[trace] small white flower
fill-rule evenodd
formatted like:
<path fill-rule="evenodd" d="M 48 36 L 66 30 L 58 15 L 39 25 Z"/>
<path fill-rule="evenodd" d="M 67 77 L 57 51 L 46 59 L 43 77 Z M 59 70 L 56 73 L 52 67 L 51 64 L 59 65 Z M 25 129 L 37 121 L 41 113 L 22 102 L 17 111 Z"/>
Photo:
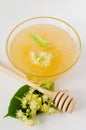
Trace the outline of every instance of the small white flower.
<path fill-rule="evenodd" d="M 23 110 L 18 110 L 16 114 L 17 118 L 23 121 L 25 121 L 27 117 L 26 117 L 22 111 Z"/>
<path fill-rule="evenodd" d="M 42 112 L 47 113 L 49 108 L 49 106 L 48 105 L 44 103 L 41 108 Z"/>
<path fill-rule="evenodd" d="M 27 100 L 25 97 L 22 99 L 22 108 L 26 108 Z"/>
<path fill-rule="evenodd" d="M 43 97 L 43 102 L 44 102 L 48 101 L 49 97 L 45 95 L 41 96 Z"/>
<path fill-rule="evenodd" d="M 52 107 L 50 108 L 49 108 L 48 112 L 49 114 L 53 114 L 56 113 L 56 109 Z"/>
<path fill-rule="evenodd" d="M 37 103 L 35 100 L 32 100 L 30 103 L 30 109 L 32 110 L 36 109 Z"/>
<path fill-rule="evenodd" d="M 30 52 L 30 57 L 32 62 L 36 65 L 40 65 L 42 67 L 46 67 L 50 64 L 52 57 L 53 59 L 53 54 L 49 52 L 44 52 L 42 51 L 38 54 L 33 53 L 35 52 Z"/>
<path fill-rule="evenodd" d="M 16 114 L 18 118 L 20 118 L 24 115 L 23 114 L 22 110 L 19 110 L 19 112 L 18 110 Z"/>

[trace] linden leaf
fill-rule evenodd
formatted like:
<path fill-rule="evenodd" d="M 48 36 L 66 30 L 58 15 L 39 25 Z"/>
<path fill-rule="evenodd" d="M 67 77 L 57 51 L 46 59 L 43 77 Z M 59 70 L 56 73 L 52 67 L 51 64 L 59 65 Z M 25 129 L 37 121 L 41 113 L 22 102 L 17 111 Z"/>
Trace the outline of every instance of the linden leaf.
<path fill-rule="evenodd" d="M 20 109 L 21 109 L 21 101 L 18 99 L 21 99 L 24 95 L 25 93 L 29 91 L 29 86 L 27 85 L 25 85 L 21 87 L 15 94 L 12 98 L 10 102 L 9 109 L 8 107 L 8 112 L 4 117 L 10 116 L 16 118 L 16 111 Z M 16 99 L 16 97 L 17 97 L 17 98 Z"/>

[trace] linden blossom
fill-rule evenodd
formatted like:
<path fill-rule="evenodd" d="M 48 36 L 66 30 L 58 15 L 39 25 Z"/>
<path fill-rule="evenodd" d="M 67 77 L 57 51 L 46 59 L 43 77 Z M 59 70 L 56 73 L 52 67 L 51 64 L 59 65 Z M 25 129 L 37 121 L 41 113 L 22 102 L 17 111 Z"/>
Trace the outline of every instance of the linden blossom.
<path fill-rule="evenodd" d="M 25 94 L 23 98 L 21 98 L 21 107 L 23 108 L 18 109 L 16 112 L 16 117 L 22 121 L 26 124 L 30 126 L 32 126 L 39 123 L 39 120 L 36 119 L 36 116 L 38 112 L 43 113 L 53 114 L 57 112 L 58 111 L 56 107 L 55 109 L 53 102 L 49 99 L 49 97 L 45 95 L 41 95 L 37 93 L 33 93 L 36 91 L 30 88 L 30 90 Z"/>
<path fill-rule="evenodd" d="M 33 63 L 33 64 L 38 65 L 42 67 L 46 67 L 49 66 L 50 63 L 52 58 L 53 58 L 53 54 L 49 52 L 46 52 L 42 51 L 38 54 L 35 54 L 35 52 L 30 52 L 30 56 L 31 60 Z"/>

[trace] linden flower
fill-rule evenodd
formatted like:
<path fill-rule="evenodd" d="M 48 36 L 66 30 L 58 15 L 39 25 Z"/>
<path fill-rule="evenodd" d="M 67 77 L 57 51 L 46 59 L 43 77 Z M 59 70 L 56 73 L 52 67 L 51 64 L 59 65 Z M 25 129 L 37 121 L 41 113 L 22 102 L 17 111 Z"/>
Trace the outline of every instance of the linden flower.
<path fill-rule="evenodd" d="M 45 52 L 41 51 L 39 54 L 35 54 L 35 52 L 30 52 L 30 55 L 31 61 L 34 63 L 32 64 L 39 65 L 42 67 L 46 67 L 49 66 L 50 62 L 51 64 L 51 59 L 53 58 L 53 54 L 49 52 Z"/>
<path fill-rule="evenodd" d="M 22 104 L 22 108 L 27 108 L 27 106 L 28 102 L 32 100 L 33 99 L 35 99 L 39 96 L 37 94 L 33 94 L 33 90 L 34 91 L 32 88 L 29 92 L 30 93 L 28 93 L 23 97 L 21 102 Z"/>
<path fill-rule="evenodd" d="M 37 110 L 35 109 L 33 110 L 32 110 L 30 114 L 31 114 L 31 117 L 34 118 L 36 117 L 36 114 Z"/>
<path fill-rule="evenodd" d="M 29 93 L 28 91 L 27 95 L 32 94 L 33 94 L 33 93 L 35 90 L 31 88 L 30 87 Z"/>
<path fill-rule="evenodd" d="M 37 99 L 37 110 L 41 109 L 42 103 L 42 98 L 40 97 L 38 98 Z"/>
<path fill-rule="evenodd" d="M 24 115 L 23 114 L 22 110 L 19 110 L 19 112 L 18 110 L 16 114 L 18 118 L 20 118 Z"/>
<path fill-rule="evenodd" d="M 39 120 L 29 119 L 28 120 L 27 116 L 25 116 L 23 112 L 21 111 L 23 110 L 18 110 L 20 111 L 17 111 L 16 115 L 18 119 L 19 119 L 24 122 L 26 122 L 24 123 L 30 126 L 32 126 L 40 122 L 37 121 Z"/>
<path fill-rule="evenodd" d="M 52 107 L 51 106 L 47 112 L 49 114 L 53 114 L 57 112 L 55 108 Z"/>
<path fill-rule="evenodd" d="M 46 112 L 45 113 L 49 110 L 49 106 L 47 104 L 43 104 L 41 108 L 42 112 Z"/>
<path fill-rule="evenodd" d="M 32 110 L 36 109 L 37 103 L 35 100 L 32 100 L 30 103 L 30 109 Z"/>
<path fill-rule="evenodd" d="M 27 117 L 26 117 L 22 111 L 23 110 L 18 110 L 16 114 L 16 117 L 21 120 L 24 121 L 25 121 Z"/>
<path fill-rule="evenodd" d="M 47 102 L 49 98 L 47 97 L 49 96 L 43 95 L 42 98 L 43 98 L 43 102 Z"/>
<path fill-rule="evenodd" d="M 26 97 L 25 96 L 22 100 L 22 108 L 26 108 L 28 106 L 26 106 L 28 101 Z"/>
<path fill-rule="evenodd" d="M 17 110 L 16 115 L 17 118 L 22 121 L 26 124 L 30 126 L 32 126 L 38 123 L 39 123 L 38 120 L 35 119 L 37 114 L 42 112 L 43 113 L 53 114 L 57 112 L 57 110 L 54 106 L 53 102 L 48 98 L 49 97 L 43 94 L 37 93 L 37 90 L 31 89 L 23 96 L 25 97 L 22 97 L 21 102 L 21 109 L 19 110 Z"/>
<path fill-rule="evenodd" d="M 37 100 L 38 96 L 38 94 L 32 94 L 32 99 Z"/>
<path fill-rule="evenodd" d="M 27 108 L 26 111 L 25 115 L 28 116 L 29 116 L 31 112 L 29 108 Z"/>

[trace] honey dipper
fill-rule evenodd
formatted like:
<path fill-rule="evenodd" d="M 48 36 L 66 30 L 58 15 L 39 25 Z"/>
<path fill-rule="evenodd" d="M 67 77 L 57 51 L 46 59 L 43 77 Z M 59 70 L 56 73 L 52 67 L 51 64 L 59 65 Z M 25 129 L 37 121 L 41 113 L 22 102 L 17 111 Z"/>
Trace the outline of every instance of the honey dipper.
<path fill-rule="evenodd" d="M 71 113 L 74 109 L 76 104 L 76 100 L 70 95 L 65 91 L 61 90 L 59 90 L 52 92 L 41 87 L 40 86 L 39 84 L 36 84 L 24 78 L 15 72 L 9 69 L 5 66 L 1 64 L 0 65 L 0 70 L 5 72 L 9 74 L 22 81 L 30 86 L 34 89 L 35 89 L 48 96 L 53 102 L 57 108 L 63 112 L 67 112 Z"/>

